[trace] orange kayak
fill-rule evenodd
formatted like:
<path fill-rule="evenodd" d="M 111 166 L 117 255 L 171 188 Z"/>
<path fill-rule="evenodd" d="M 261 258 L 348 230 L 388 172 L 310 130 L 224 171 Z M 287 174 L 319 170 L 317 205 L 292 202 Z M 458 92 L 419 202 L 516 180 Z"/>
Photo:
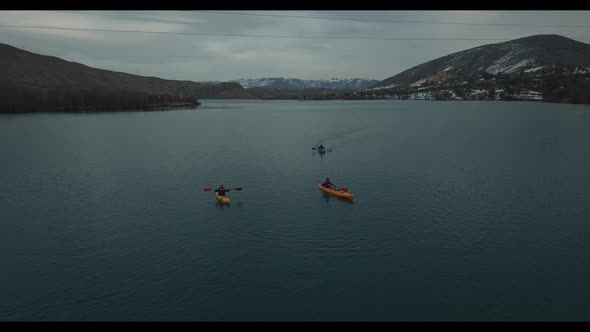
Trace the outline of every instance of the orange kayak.
<path fill-rule="evenodd" d="M 317 187 L 324 192 L 328 194 L 350 200 L 353 200 L 354 196 L 352 193 L 346 191 L 328 188 L 321 186 L 321 184 L 317 184 Z"/>

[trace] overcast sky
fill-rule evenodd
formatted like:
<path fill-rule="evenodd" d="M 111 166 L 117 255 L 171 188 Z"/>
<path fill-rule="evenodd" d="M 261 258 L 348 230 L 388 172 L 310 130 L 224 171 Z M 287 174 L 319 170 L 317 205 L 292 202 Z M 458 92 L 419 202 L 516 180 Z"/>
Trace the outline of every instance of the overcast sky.
<path fill-rule="evenodd" d="M 227 81 L 240 78 L 289 77 L 305 79 L 360 78 L 384 79 L 421 63 L 455 52 L 500 41 L 472 40 L 393 40 L 281 38 L 195 35 L 185 34 L 148 34 L 123 32 L 81 31 L 0 27 L 0 42 L 37 53 L 54 56 L 98 68 L 156 77 L 197 81 Z M 590 27 L 558 27 L 536 26 L 431 24 L 417 23 L 381 22 L 377 20 L 427 21 L 432 22 L 552 25 L 590 25 L 590 11 L 235 11 L 223 10 L 227 14 L 197 11 L 0 11 L 0 25 L 18 25 L 94 29 L 131 30 L 215 34 L 232 34 L 268 36 L 390 38 L 438 38 L 513 39 L 538 34 L 558 34 L 590 44 Z M 320 17 L 341 19 L 296 18 L 269 16 L 235 15 L 236 13 Z M 378 21 L 343 20 L 341 18 L 369 19 Z"/>

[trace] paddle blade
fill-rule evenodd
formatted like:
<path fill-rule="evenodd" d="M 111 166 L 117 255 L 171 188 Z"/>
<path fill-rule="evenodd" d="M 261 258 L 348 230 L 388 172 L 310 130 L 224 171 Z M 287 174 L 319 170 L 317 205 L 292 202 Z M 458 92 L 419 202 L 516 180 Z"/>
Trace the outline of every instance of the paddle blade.
<path fill-rule="evenodd" d="M 244 189 L 241 187 L 237 188 L 232 188 L 232 190 L 236 190 L 240 191 Z"/>
<path fill-rule="evenodd" d="M 209 188 L 204 188 L 203 190 L 207 192 L 207 191 L 211 191 L 213 189 Z"/>

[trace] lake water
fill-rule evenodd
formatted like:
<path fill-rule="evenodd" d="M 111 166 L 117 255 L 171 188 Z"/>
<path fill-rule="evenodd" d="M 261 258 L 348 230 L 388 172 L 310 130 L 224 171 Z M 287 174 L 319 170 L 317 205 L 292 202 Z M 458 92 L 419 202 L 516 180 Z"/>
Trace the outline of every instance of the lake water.
<path fill-rule="evenodd" d="M 204 100 L 201 109 L 160 112 L 0 115 L 0 320 L 499 320 L 588 320 L 590 316 L 590 209 L 590 116 L 583 106 L 524 102 L 344 101 L 251 101 Z M 327 177 L 356 195 L 354 203 L 323 195 L 314 184 Z M 202 190 L 223 184 L 244 189 L 230 192 L 232 207 L 218 205 L 212 192 Z M 320 156 L 310 148 L 321 142 L 334 150 Z"/>

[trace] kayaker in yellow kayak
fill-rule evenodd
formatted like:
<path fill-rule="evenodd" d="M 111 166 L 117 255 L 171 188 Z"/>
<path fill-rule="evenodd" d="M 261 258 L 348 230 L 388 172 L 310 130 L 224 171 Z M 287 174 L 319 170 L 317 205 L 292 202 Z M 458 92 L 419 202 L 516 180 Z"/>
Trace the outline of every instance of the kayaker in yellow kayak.
<path fill-rule="evenodd" d="M 324 182 L 324 183 L 321 184 L 322 187 L 330 188 L 335 189 L 336 187 L 332 182 L 331 183 L 329 178 L 326 178 Z"/>
<path fill-rule="evenodd" d="M 224 184 L 221 184 L 220 187 L 215 190 L 216 193 L 220 196 L 225 196 L 226 192 L 228 192 L 231 190 L 224 187 Z"/>

